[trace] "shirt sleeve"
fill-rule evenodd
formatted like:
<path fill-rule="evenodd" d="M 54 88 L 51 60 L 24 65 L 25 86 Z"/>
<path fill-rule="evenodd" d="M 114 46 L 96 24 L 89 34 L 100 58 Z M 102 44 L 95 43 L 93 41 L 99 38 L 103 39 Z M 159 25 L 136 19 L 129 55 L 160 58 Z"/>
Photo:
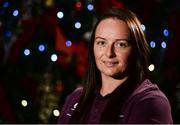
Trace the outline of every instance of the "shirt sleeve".
<path fill-rule="evenodd" d="M 62 108 L 60 114 L 60 116 L 57 122 L 59 124 L 66 124 L 68 123 L 70 118 L 71 118 L 71 116 L 75 109 L 78 103 L 82 90 L 81 88 L 78 88 L 69 95 L 68 95 Z"/>
<path fill-rule="evenodd" d="M 170 124 L 174 123 L 172 121 L 171 110 L 169 102 L 166 98 L 159 96 L 153 96 L 155 97 L 151 97 L 143 99 L 139 101 L 133 106 L 130 114 L 128 119 L 128 123 L 133 123 L 155 124 L 153 123 L 160 124 Z"/>

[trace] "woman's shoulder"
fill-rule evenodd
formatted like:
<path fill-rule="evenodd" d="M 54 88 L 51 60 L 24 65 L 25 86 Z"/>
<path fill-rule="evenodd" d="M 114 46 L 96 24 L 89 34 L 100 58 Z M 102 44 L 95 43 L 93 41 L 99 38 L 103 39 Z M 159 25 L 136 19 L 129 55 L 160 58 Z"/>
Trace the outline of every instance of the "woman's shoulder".
<path fill-rule="evenodd" d="M 169 101 L 167 97 L 164 92 L 160 89 L 156 83 L 152 83 L 149 79 L 145 79 L 147 80 L 144 80 L 140 86 L 135 90 L 134 94 L 137 98 L 141 98 L 138 100 L 148 100 L 146 99 L 151 100 L 155 100 L 160 103 L 164 102 L 168 104 L 169 104 Z"/>
<path fill-rule="evenodd" d="M 158 103 L 160 105 L 161 103 L 166 105 L 169 106 L 170 106 L 169 100 L 168 99 L 165 94 L 161 91 L 157 85 L 158 84 L 153 83 L 148 79 L 145 80 L 135 88 L 134 92 L 129 96 L 125 103 L 126 106 L 124 107 L 127 107 L 138 104 L 142 104 L 142 102 L 154 102 L 154 101 Z"/>
<path fill-rule="evenodd" d="M 167 99 L 167 98 L 163 91 L 161 91 L 161 90 L 156 83 L 152 83 L 149 79 L 145 79 L 142 83 L 137 89 L 136 92 L 139 94 L 145 95 L 149 95 L 151 98 L 151 96 L 154 97 L 159 97 Z"/>
<path fill-rule="evenodd" d="M 73 99 L 75 101 L 79 100 L 80 97 L 82 93 L 83 89 L 82 87 L 79 87 L 75 89 L 72 93 L 67 96 L 67 101 L 70 100 L 73 102 Z"/>
<path fill-rule="evenodd" d="M 161 91 L 157 85 L 158 84 L 153 83 L 148 79 L 146 79 L 137 87 L 128 99 L 125 104 L 123 108 L 123 111 L 126 115 L 130 113 L 130 114 L 135 114 L 131 117 L 130 117 L 131 115 L 127 118 L 129 118 L 128 122 L 133 123 L 172 123 L 171 109 L 169 101 L 165 94 Z"/>
<path fill-rule="evenodd" d="M 134 91 L 131 96 L 131 97 L 136 96 L 151 97 L 160 97 L 167 98 L 165 94 L 161 91 L 157 84 L 153 83 L 148 79 L 146 79 L 140 84 L 139 85 Z"/>

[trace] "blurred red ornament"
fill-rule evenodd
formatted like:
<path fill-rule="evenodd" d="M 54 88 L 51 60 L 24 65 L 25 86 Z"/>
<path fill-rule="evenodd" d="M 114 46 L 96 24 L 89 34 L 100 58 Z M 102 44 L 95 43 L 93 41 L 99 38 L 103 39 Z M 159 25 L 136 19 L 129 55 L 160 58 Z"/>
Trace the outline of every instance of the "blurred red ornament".
<path fill-rule="evenodd" d="M 117 0 L 98 0 L 97 3 L 97 10 L 101 13 L 102 13 L 107 9 L 111 7 L 123 8 L 124 6 L 124 5 L 121 1 Z"/>
<path fill-rule="evenodd" d="M 110 0 L 112 1 L 112 5 L 118 7 L 116 8 L 121 8 L 125 5 L 123 3 L 117 0 Z"/>
<path fill-rule="evenodd" d="M 78 43 L 76 47 L 76 52 L 75 50 L 77 57 L 76 66 L 77 68 L 76 67 L 76 72 L 79 76 L 83 76 L 85 74 L 87 65 L 88 53 L 88 49 L 86 43 L 83 41 L 79 41 L 79 45 Z"/>
<path fill-rule="evenodd" d="M 61 93 L 64 91 L 64 87 L 61 81 L 59 80 L 56 81 L 55 89 L 56 93 L 60 94 Z"/>
<path fill-rule="evenodd" d="M 3 116 L 4 120 L 8 121 L 9 125 L 11 123 L 16 123 L 15 115 L 13 111 L 13 107 L 12 104 L 11 104 L 9 99 L 7 95 L 3 85 L 2 84 L 0 80 L 0 101 L 1 99 L 0 108 L 0 113 L 2 118 Z"/>
<path fill-rule="evenodd" d="M 82 3 L 80 2 L 76 2 L 75 5 L 75 9 L 78 11 L 82 10 Z"/>

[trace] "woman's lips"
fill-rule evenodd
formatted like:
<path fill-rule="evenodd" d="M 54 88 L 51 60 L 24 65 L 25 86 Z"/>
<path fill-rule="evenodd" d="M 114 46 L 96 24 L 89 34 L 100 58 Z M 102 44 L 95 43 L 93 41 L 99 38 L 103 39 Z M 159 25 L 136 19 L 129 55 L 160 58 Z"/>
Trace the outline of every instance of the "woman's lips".
<path fill-rule="evenodd" d="M 118 64 L 118 62 L 116 61 L 104 61 L 102 62 L 106 65 L 104 66 L 111 67 L 112 67 Z"/>

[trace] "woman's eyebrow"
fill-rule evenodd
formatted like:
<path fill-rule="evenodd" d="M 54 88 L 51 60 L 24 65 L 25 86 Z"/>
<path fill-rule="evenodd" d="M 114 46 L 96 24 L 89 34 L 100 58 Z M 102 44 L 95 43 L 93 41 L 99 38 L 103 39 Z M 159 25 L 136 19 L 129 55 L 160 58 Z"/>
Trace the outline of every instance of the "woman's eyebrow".
<path fill-rule="evenodd" d="M 97 37 L 94 38 L 96 39 L 100 39 L 107 40 L 105 38 L 97 36 Z"/>
<path fill-rule="evenodd" d="M 126 38 L 119 38 L 121 39 L 116 39 L 116 41 L 128 41 L 128 39 Z"/>
<path fill-rule="evenodd" d="M 127 41 L 128 43 L 128 39 L 126 38 L 118 38 L 114 40 L 117 41 Z M 94 40 L 99 39 L 105 40 L 107 39 L 99 36 L 98 36 L 94 38 L 96 39 Z"/>

